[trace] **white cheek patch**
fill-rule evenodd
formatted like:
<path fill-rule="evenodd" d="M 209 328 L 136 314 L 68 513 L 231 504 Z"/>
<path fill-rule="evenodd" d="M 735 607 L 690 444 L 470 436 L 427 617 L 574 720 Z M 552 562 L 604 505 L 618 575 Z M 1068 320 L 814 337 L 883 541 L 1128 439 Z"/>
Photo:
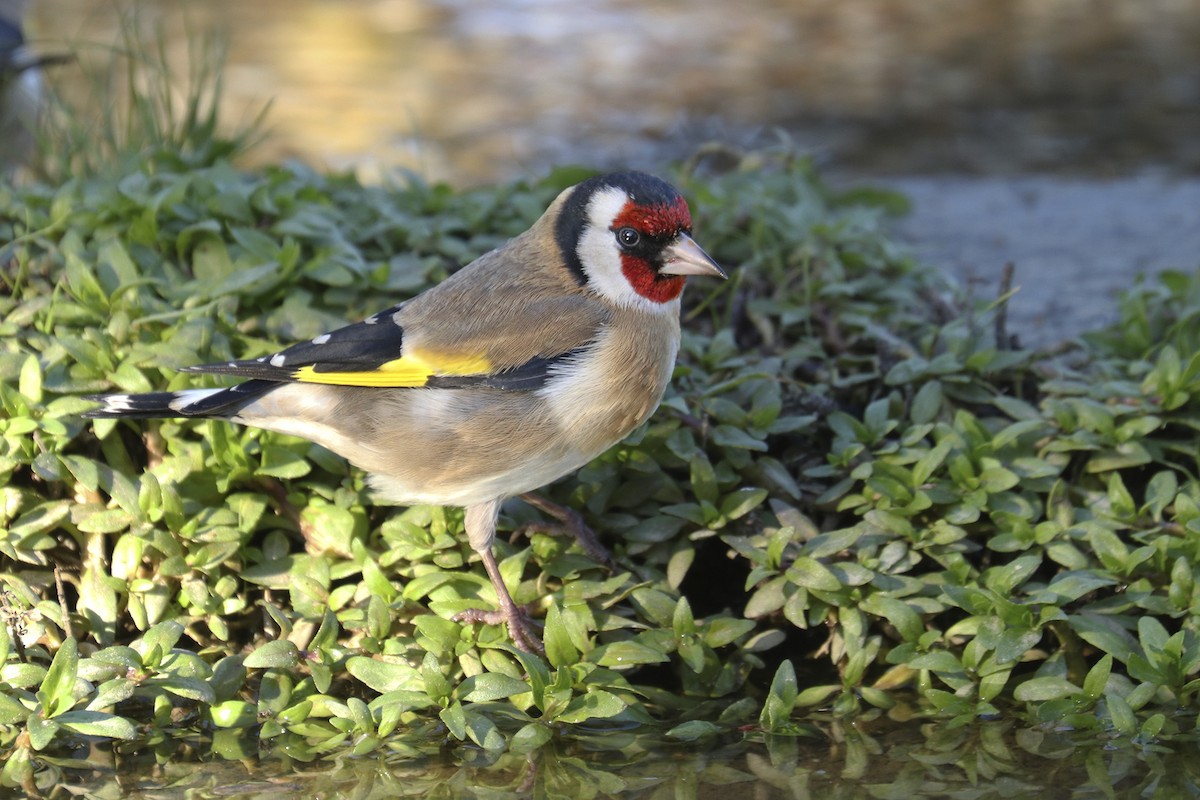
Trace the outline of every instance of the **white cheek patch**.
<path fill-rule="evenodd" d="M 610 227 L 629 201 L 626 192 L 616 187 L 606 187 L 595 192 L 589 202 L 586 211 L 588 219 L 576 249 L 590 288 L 618 305 L 640 304 L 646 300 L 634 291 L 622 272 L 620 248 Z"/>

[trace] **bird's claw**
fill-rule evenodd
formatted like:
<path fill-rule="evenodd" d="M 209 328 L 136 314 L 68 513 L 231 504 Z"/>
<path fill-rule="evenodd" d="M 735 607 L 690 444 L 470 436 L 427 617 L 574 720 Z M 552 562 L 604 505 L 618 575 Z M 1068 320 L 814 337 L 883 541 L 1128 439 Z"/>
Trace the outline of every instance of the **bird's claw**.
<path fill-rule="evenodd" d="M 511 639 L 517 648 L 539 655 L 545 655 L 544 645 L 534 631 L 534 626 L 525 608 L 517 608 L 515 614 L 508 613 L 504 610 L 491 610 L 474 608 L 461 611 L 453 617 L 454 621 L 467 623 L 506 624 Z"/>
<path fill-rule="evenodd" d="M 537 532 L 555 535 L 569 534 L 573 537 L 587 555 L 610 570 L 615 570 L 616 564 L 611 552 L 602 544 L 593 530 L 587 524 L 580 513 L 568 507 L 554 503 L 536 494 L 527 493 L 520 496 L 522 500 L 556 519 L 558 523 L 535 523 L 525 526 L 525 532 Z"/>

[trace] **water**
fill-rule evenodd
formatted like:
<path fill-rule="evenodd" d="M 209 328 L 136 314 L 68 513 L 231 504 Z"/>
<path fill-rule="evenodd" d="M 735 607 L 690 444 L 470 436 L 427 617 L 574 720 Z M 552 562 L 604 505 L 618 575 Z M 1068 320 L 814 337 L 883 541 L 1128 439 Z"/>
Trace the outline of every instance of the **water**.
<path fill-rule="evenodd" d="M 981 722 L 957 728 L 918 722 L 898 723 L 882 718 L 851 725 L 826 721 L 804 736 L 761 736 L 695 745 L 662 745 L 647 751 L 630 734 L 616 733 L 601 746 L 552 744 L 533 754 L 490 753 L 465 747 L 422 754 L 374 754 L 303 763 L 280 751 L 260 761 L 254 754 L 253 734 L 246 734 L 242 753 L 224 743 L 221 758 L 203 746 L 120 755 L 102 751 L 90 753 L 94 771 L 60 780 L 58 788 L 74 794 L 89 792 L 94 796 L 179 797 L 234 800 L 270 797 L 445 798 L 537 798 L 580 800 L 615 797 L 655 800 L 806 800 L 810 798 L 968 798 L 975 800 L 1070 798 L 1194 797 L 1200 794 L 1200 769 L 1191 753 L 1169 753 L 1157 748 L 1077 736 L 1062 731 L 1017 729 L 1003 722 Z"/>
<path fill-rule="evenodd" d="M 785 136 L 829 172 L 852 182 L 883 182 L 920 199 L 897 232 L 920 259 L 952 272 L 984 298 L 998 295 L 1003 265 L 1013 262 L 1020 291 L 1010 303 L 1011 328 L 1026 345 L 1050 345 L 1116 318 L 1114 295 L 1139 273 L 1196 266 L 1200 229 L 1194 222 L 1200 177 L 1200 4 L 1189 0 L 841 0 L 756 0 L 733 7 L 722 0 L 507 0 L 255 0 L 182 4 L 175 0 L 144 0 L 139 21 L 147 35 L 162 30 L 175 73 L 183 75 L 199 31 L 224 28 L 230 40 L 223 109 L 225 120 L 249 121 L 269 102 L 269 139 L 251 153 L 250 164 L 296 157 L 320 168 L 352 169 L 368 180 L 401 167 L 463 186 L 528 175 L 565 163 L 658 170 L 711 141 L 747 148 Z M 108 59 L 123 4 L 107 0 L 35 0 L 30 32 L 45 49 L 74 51 L 80 63 L 58 67 L 51 77 L 64 92 L 89 91 L 79 77 L 86 66 Z"/>
<path fill-rule="evenodd" d="M 1200 4 L 1184 0 L 1034 0 L 931 2 L 912 0 L 756 0 L 740 4 L 662 0 L 512 0 L 500 4 L 471 0 L 215 0 L 187 5 L 173 0 L 146 0 L 140 19 L 148 32 L 161 25 L 180 75 L 186 70 L 188 36 L 217 26 L 231 35 L 225 103 L 230 119 L 246 118 L 270 100 L 272 140 L 256 154 L 261 162 L 295 156 L 320 166 L 358 169 L 370 175 L 399 165 L 462 184 L 523 175 L 563 162 L 647 167 L 677 158 L 705 140 L 752 144 L 777 125 L 822 160 L 874 173 L 1069 169 L 1098 176 L 1155 163 L 1192 171 L 1200 166 L 1200 139 L 1190 134 L 1200 122 Z M 104 54 L 79 43 L 114 41 L 119 3 L 108 0 L 35 0 L 30 32 L 44 47 L 72 49 L 85 63 Z M 54 78 L 69 84 L 77 67 L 64 66 Z"/>

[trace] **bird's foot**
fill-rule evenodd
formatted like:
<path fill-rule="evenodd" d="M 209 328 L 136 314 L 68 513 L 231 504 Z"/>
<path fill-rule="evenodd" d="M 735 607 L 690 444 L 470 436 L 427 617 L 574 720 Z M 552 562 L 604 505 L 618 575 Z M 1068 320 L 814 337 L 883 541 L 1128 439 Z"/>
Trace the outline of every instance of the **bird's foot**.
<path fill-rule="evenodd" d="M 611 553 L 599 540 L 596 534 L 586 523 L 581 514 L 570 508 L 553 502 L 532 492 L 519 495 L 522 500 L 557 520 L 557 524 L 547 523 L 533 523 L 525 527 L 525 532 L 537 532 L 558 535 L 568 534 L 572 536 L 588 556 L 611 570 L 615 569 L 616 565 Z"/>
<path fill-rule="evenodd" d="M 510 609 L 489 610 L 485 609 L 468 609 L 457 614 L 453 618 L 456 622 L 494 624 L 506 624 L 511 639 L 515 645 L 522 650 L 544 656 L 545 651 L 541 641 L 535 632 L 533 624 L 526 608 L 514 606 Z"/>

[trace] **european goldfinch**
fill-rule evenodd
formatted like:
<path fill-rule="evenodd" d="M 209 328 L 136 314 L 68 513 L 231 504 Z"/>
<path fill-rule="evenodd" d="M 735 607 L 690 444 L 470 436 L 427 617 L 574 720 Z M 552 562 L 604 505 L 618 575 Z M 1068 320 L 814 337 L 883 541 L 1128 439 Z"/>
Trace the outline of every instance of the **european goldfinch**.
<path fill-rule="evenodd" d="M 43 93 L 41 65 L 63 61 L 61 57 L 40 57 L 31 52 L 25 41 L 21 26 L 26 4 L 25 0 L 0 0 L 0 175 L 23 165 L 34 147 L 38 121 L 42 108 Z"/>
<path fill-rule="evenodd" d="M 460 619 L 506 623 L 514 644 L 526 650 L 541 650 L 540 642 L 507 590 L 491 550 L 500 503 L 574 471 L 626 436 L 656 410 L 670 377 L 680 342 L 680 297 L 687 275 L 726 277 L 724 271 L 691 239 L 691 216 L 686 202 L 671 184 L 645 173 L 625 172 L 594 177 L 563 191 L 532 227 L 416 297 L 361 321 L 257 359 L 190 367 L 182 371 L 228 375 L 247 379 L 231 388 L 93 396 L 103 406 L 85 414 L 94 418 L 212 417 L 303 437 L 334 451 L 368 472 L 373 490 L 391 502 L 464 507 L 469 544 L 480 556 L 498 596 L 500 612 L 467 612 Z"/>

